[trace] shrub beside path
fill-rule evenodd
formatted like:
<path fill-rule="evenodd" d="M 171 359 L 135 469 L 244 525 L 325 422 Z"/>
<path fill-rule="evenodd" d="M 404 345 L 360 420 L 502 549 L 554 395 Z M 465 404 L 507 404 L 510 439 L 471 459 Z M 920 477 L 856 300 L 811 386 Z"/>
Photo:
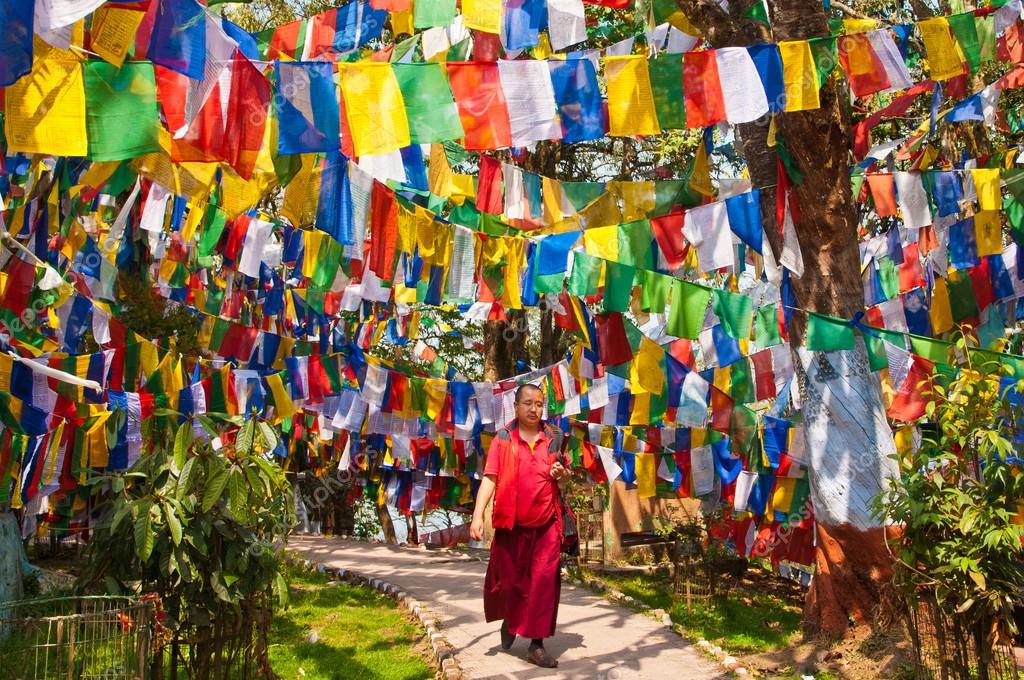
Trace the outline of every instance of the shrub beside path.
<path fill-rule="evenodd" d="M 299 535 L 290 537 L 288 547 L 298 551 L 304 558 L 333 568 L 341 568 L 388 581 L 429 606 L 449 643 L 453 646 L 464 677 L 477 680 L 494 679 L 588 678 L 594 680 L 639 680 L 671 678 L 675 680 L 706 680 L 726 678 L 720 667 L 699 653 L 693 645 L 653 619 L 611 603 L 583 588 L 563 583 L 556 636 L 544 642 L 550 652 L 560 660 L 558 669 L 541 669 L 524 661 L 528 641 L 519 639 L 508 653 L 501 649 L 497 622 L 485 623 L 482 608 L 482 585 L 487 564 L 469 556 L 382 545 L 330 537 Z"/>

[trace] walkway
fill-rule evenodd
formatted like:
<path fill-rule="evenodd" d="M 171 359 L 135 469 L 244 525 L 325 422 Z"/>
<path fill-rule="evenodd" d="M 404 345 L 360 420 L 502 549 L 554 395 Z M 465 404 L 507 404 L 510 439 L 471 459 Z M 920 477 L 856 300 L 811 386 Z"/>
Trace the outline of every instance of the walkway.
<path fill-rule="evenodd" d="M 472 558 L 452 554 L 364 543 L 329 537 L 296 535 L 290 538 L 289 548 L 297 549 L 306 558 L 333 568 L 343 568 L 389 581 L 429 606 L 439 620 L 439 626 L 456 650 L 457 660 L 466 677 L 475 679 L 543 679 L 636 680 L 648 679 L 707 680 L 728 677 L 683 639 L 654 620 L 611 603 L 585 589 L 563 584 L 556 635 L 545 643 L 551 653 L 559 659 L 559 668 L 543 670 L 524 661 L 527 642 L 519 639 L 508 653 L 501 650 L 497 623 L 484 622 L 481 593 L 486 564 Z"/>

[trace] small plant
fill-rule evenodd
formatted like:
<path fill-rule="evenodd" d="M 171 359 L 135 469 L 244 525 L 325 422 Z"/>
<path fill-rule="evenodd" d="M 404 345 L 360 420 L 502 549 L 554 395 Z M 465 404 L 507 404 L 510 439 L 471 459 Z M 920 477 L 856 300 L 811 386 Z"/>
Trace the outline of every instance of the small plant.
<path fill-rule="evenodd" d="M 210 443 L 193 440 L 193 428 L 187 423 L 177 428 L 171 443 L 161 444 L 161 432 L 150 431 L 151 452 L 141 457 L 128 472 L 95 476 L 89 482 L 95 490 L 107 489 L 106 506 L 89 547 L 80 585 L 87 588 L 101 586 L 110 593 L 156 593 L 167 613 L 166 625 L 173 631 L 198 628 L 215 630 L 227 622 L 234 628 L 268 612 L 274 598 L 285 602 L 287 590 L 276 551 L 294 522 L 294 499 L 284 473 L 267 455 L 278 443 L 270 426 L 251 418 L 241 423 L 233 443 L 217 449 Z M 218 430 L 209 417 L 199 417 L 213 438 Z M 193 649 L 193 658 L 202 658 L 203 650 Z"/>
<path fill-rule="evenodd" d="M 876 515 L 897 527 L 898 533 L 889 543 L 895 560 L 894 581 L 913 612 L 924 603 L 934 607 L 969 639 L 981 666 L 989 662 L 996 646 L 1010 640 L 1015 631 L 1012 608 L 1024 590 L 1022 537 L 1024 533 L 1019 514 L 1024 496 L 1024 475 L 1020 474 L 1013 438 L 1021 412 L 1020 394 L 1024 394 L 1024 380 L 1009 380 L 1005 367 L 976 350 L 963 328 L 950 351 L 956 374 L 937 378 L 919 386 L 927 400 L 920 444 L 900 459 L 902 474 L 875 502 Z M 969 672 L 967 659 L 953 661 L 961 674 Z"/>

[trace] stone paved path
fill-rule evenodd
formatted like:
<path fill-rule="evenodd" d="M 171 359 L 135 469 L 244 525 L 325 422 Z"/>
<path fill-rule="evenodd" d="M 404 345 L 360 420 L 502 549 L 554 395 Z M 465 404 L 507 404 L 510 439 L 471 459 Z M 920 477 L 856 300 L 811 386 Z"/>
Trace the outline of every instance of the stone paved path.
<path fill-rule="evenodd" d="M 486 564 L 472 557 L 344 540 L 339 538 L 297 535 L 290 539 L 289 547 L 298 550 L 306 559 L 389 581 L 428 605 L 439 620 L 439 627 L 456 650 L 458 662 L 466 677 L 477 679 L 541 679 L 639 680 L 644 679 L 702 680 L 727 678 L 720 668 L 701 655 L 692 645 L 654 620 L 611 603 L 585 589 L 563 584 L 556 635 L 545 643 L 550 652 L 560 660 L 558 669 L 543 670 L 524 661 L 528 641 L 518 640 L 509 652 L 501 650 L 497 623 L 484 622 L 481 593 Z"/>

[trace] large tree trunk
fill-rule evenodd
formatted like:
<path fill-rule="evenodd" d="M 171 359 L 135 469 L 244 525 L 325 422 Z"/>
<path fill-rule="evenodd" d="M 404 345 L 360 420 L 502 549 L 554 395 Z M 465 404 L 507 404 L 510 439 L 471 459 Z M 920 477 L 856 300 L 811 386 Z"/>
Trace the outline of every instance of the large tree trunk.
<path fill-rule="evenodd" d="M 868 504 L 897 472 L 891 456 L 895 449 L 882 404 L 879 380 L 869 369 L 863 345 L 855 351 L 820 353 L 795 350 L 803 414 L 803 429 L 811 479 L 812 501 L 817 524 L 817 570 L 805 605 L 804 626 L 806 631 L 833 636 L 846 634 L 850 619 L 857 625 L 869 622 L 890 574 L 890 561 L 879 522 L 873 517 Z M 801 214 L 795 224 L 804 259 L 804 276 L 793 281 L 798 303 L 803 309 L 851 319 L 863 306 L 857 234 L 858 217 L 849 178 L 851 134 L 845 84 L 834 76 L 821 87 L 819 110 L 777 114 L 776 130 L 805 178 L 794 190 Z M 755 186 L 762 187 L 762 210 L 770 243 L 778 259 L 781 250 L 778 226 L 775 222 L 777 158 L 774 148 L 767 146 L 768 123 L 740 124 L 737 136 Z M 762 25 L 740 18 L 750 3 L 731 4 L 728 16 L 716 5 L 679 0 L 682 10 L 704 31 L 715 47 L 750 44 L 765 39 Z M 829 34 L 824 10 L 818 0 L 768 0 L 775 41 L 804 39 Z M 803 344 L 805 316 L 798 312 L 791 317 L 790 340 L 795 348 Z"/>

